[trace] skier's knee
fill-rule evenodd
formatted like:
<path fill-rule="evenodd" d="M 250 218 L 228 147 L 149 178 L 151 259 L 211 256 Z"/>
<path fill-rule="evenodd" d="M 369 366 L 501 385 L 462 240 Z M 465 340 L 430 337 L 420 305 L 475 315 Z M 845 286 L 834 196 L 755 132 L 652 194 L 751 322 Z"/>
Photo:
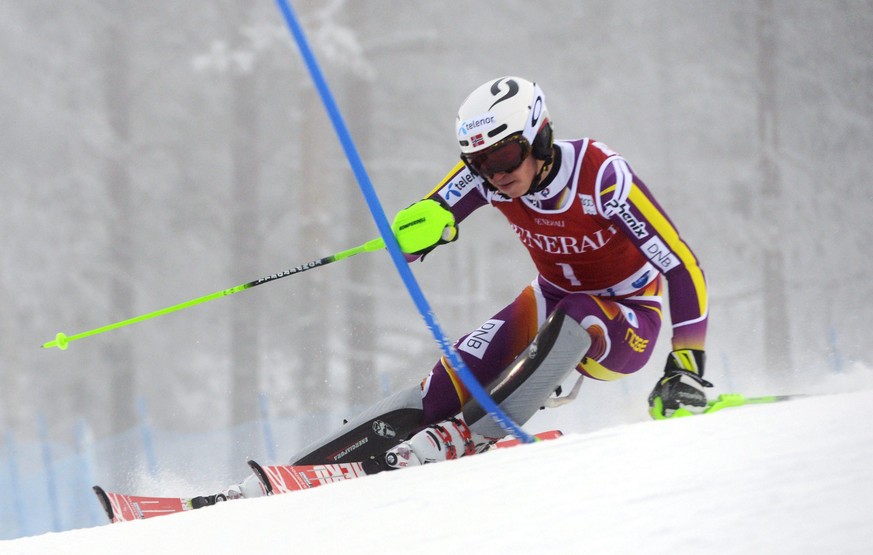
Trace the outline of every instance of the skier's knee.
<path fill-rule="evenodd" d="M 550 315 L 529 347 L 493 382 L 486 389 L 501 409 L 517 423 L 523 424 L 539 409 L 582 359 L 592 343 L 587 331 L 577 322 L 559 308 Z M 507 433 L 489 417 L 476 400 L 472 399 L 463 408 L 464 418 L 472 431 L 487 437 L 501 438 Z"/>

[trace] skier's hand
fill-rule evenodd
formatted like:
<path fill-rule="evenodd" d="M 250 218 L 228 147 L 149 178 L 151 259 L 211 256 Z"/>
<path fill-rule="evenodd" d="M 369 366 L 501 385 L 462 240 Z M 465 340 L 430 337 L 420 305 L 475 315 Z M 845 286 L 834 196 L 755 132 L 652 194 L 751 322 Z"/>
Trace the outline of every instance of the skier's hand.
<path fill-rule="evenodd" d="M 432 199 L 425 199 L 415 203 L 398 213 L 395 218 L 391 228 L 403 253 L 423 256 L 438 246 L 456 240 L 458 236 L 458 232 L 453 214 L 438 202 Z"/>
<path fill-rule="evenodd" d="M 701 412 L 706 409 L 707 401 L 703 388 L 712 387 L 711 383 L 703 379 L 705 360 L 705 352 L 701 350 L 687 349 L 672 351 L 668 357 L 663 376 L 657 382 L 648 399 L 650 415 L 655 419 L 660 419 L 683 416 Z"/>

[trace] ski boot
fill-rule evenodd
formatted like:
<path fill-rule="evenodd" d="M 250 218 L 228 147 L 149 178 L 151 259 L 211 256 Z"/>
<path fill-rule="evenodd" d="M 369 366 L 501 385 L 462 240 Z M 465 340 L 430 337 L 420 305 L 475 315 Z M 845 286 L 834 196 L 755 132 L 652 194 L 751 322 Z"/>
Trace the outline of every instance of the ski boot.
<path fill-rule="evenodd" d="M 469 427 L 460 419 L 454 418 L 425 428 L 407 440 L 390 449 L 383 454 L 370 458 L 362 463 L 364 471 L 368 474 L 373 474 L 386 470 L 393 470 L 454 459 L 483 452 L 495 441 L 470 431 Z"/>

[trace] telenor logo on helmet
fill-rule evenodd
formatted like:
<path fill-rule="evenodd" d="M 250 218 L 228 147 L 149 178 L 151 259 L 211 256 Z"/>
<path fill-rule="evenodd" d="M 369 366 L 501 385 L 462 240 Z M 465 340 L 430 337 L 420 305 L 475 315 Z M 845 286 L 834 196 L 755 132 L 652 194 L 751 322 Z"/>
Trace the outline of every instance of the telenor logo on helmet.
<path fill-rule="evenodd" d="M 483 132 L 486 127 L 490 127 L 494 125 L 496 121 L 494 114 L 489 112 L 480 116 L 461 122 L 458 131 L 459 136 L 468 135 L 466 133 L 481 129 Z"/>

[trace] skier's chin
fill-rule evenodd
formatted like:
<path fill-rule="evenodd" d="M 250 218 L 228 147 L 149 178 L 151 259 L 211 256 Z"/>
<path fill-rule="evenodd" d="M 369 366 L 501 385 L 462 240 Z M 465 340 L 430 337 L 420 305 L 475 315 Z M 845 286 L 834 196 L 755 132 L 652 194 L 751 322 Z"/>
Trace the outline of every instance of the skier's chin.
<path fill-rule="evenodd" d="M 518 197 L 522 195 L 520 183 L 518 179 L 511 179 L 498 184 L 492 183 L 493 186 L 501 193 L 512 198 Z"/>

